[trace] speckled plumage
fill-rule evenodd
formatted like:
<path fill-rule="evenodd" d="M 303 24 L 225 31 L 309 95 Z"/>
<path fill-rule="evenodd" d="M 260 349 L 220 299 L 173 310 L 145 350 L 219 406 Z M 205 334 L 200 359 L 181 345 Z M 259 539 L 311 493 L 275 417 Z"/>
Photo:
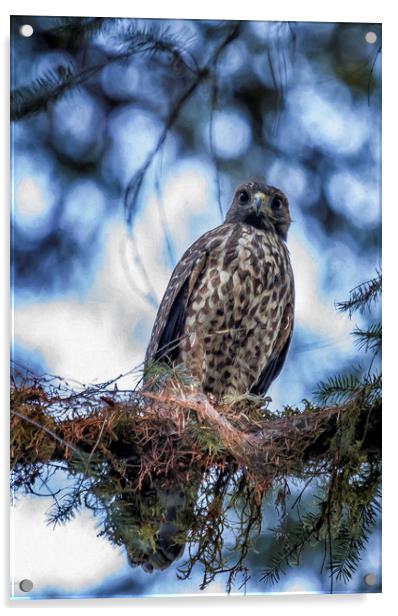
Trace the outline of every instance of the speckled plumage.
<path fill-rule="evenodd" d="M 290 221 L 287 199 L 279 190 L 256 182 L 238 186 L 224 224 L 204 234 L 186 252 L 174 270 L 159 309 L 146 355 L 146 361 L 166 359 L 175 363 L 184 364 L 189 372 L 200 384 L 203 390 L 220 398 L 227 394 L 242 394 L 248 392 L 264 394 L 281 369 L 287 353 L 293 325 L 294 299 L 294 281 L 287 247 L 285 241 Z"/>

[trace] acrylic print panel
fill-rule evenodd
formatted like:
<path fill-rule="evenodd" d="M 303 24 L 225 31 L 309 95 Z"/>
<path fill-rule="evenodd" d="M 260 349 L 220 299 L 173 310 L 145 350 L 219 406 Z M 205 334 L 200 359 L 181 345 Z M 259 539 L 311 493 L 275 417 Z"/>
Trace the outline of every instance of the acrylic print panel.
<path fill-rule="evenodd" d="M 380 592 L 381 369 L 380 272 L 380 136 L 381 24 L 108 19 L 108 18 L 12 17 L 12 258 L 13 328 L 11 400 L 12 528 L 11 552 L 12 594 L 13 598 L 120 597 L 214 593 L 317 593 Z"/>

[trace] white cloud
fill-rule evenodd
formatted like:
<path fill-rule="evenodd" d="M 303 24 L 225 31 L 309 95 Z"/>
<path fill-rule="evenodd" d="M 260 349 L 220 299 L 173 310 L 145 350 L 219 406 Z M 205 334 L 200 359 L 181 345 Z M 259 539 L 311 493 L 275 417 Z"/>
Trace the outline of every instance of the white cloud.
<path fill-rule="evenodd" d="M 351 349 L 352 343 L 349 334 L 352 328 L 352 324 L 347 315 L 336 311 L 332 298 L 324 295 L 322 291 L 322 273 L 319 266 L 322 261 L 316 253 L 311 251 L 301 240 L 294 231 L 289 239 L 289 247 L 296 284 L 296 294 L 295 317 L 296 323 L 310 332 L 315 333 L 320 337 L 337 339 L 342 338 Z"/>
<path fill-rule="evenodd" d="M 71 297 L 46 301 L 23 303 L 15 309 L 14 328 L 15 342 L 29 350 L 37 352 L 43 356 L 49 371 L 84 382 L 104 381 L 127 371 L 142 362 L 145 349 L 145 340 L 133 336 L 134 327 L 146 319 L 151 320 L 153 313 L 148 304 L 131 287 L 131 280 L 135 280 L 134 271 L 129 273 L 129 265 L 125 266 L 126 257 L 127 233 L 123 223 L 110 226 L 102 261 L 92 288 L 88 292 L 83 302 L 75 297 Z"/>
<path fill-rule="evenodd" d="M 88 586 L 96 585 L 107 576 L 115 573 L 125 566 L 125 558 L 121 549 L 114 546 L 104 538 L 99 538 L 94 517 L 87 509 L 78 515 L 73 520 L 62 526 L 52 527 L 47 525 L 46 516 L 53 501 L 49 498 L 22 497 L 18 500 L 12 513 L 11 526 L 12 579 L 16 595 L 24 595 L 19 589 L 19 582 L 24 579 L 31 579 L 36 593 L 50 587 L 61 587 L 64 593 L 77 593 Z"/>
<path fill-rule="evenodd" d="M 73 296 L 37 301 L 30 296 L 28 300 L 19 302 L 17 298 L 14 320 L 14 334 L 15 342 L 28 350 L 39 353 L 43 357 L 50 372 L 83 382 L 102 382 L 127 372 L 142 362 L 157 309 L 142 297 L 148 288 L 137 258 L 133 243 L 124 222 L 115 221 L 108 226 L 104 248 L 93 284 L 83 299 Z M 219 223 L 218 209 L 208 210 L 210 198 L 210 178 L 205 165 L 195 167 L 187 162 L 179 165 L 166 181 L 162 197 L 167 205 L 167 217 L 170 222 L 177 261 L 195 238 L 201 233 L 200 224 L 204 225 L 203 231 Z M 159 219 L 158 197 L 152 195 L 148 200 L 146 208 L 139 215 L 134 226 L 135 245 L 150 279 L 157 301 L 161 300 L 173 267 L 165 260 L 164 232 Z M 119 386 L 131 387 L 136 379 L 128 377 L 127 381 L 120 381 Z M 201 224 L 193 222 L 200 218 Z M 207 195 L 209 200 L 202 198 Z"/>

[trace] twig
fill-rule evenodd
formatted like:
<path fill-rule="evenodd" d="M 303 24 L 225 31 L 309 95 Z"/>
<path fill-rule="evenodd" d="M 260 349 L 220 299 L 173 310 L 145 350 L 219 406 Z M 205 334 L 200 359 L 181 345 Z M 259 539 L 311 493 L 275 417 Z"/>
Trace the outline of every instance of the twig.
<path fill-rule="evenodd" d="M 11 413 L 17 416 L 24 421 L 34 426 L 40 430 L 45 432 L 65 447 L 65 449 L 70 449 L 76 453 L 83 461 L 83 457 L 79 449 L 73 445 L 67 442 L 45 426 L 26 416 L 20 413 L 14 409 L 11 409 Z"/>
<path fill-rule="evenodd" d="M 125 193 L 124 205 L 126 214 L 127 223 L 131 226 L 134 210 L 145 176 L 155 157 L 162 147 L 170 130 L 178 118 L 182 109 L 187 101 L 189 100 L 198 87 L 211 73 L 209 66 L 215 66 L 221 53 L 239 34 L 242 24 L 241 22 L 237 22 L 214 52 L 205 65 L 200 68 L 196 73 L 195 78 L 176 100 L 170 111 L 157 143 L 149 154 L 141 167 L 134 175 L 128 184 Z"/>

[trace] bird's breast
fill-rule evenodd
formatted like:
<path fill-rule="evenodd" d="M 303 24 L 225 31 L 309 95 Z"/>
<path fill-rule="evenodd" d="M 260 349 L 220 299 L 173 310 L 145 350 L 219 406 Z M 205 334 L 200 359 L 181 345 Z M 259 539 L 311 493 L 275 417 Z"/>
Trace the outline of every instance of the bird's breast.
<path fill-rule="evenodd" d="M 272 350 L 286 304 L 292 292 L 287 252 L 277 238 L 269 237 L 262 231 L 238 229 L 231 233 L 218 248 L 209 254 L 206 265 L 193 290 L 188 304 L 184 330 L 186 342 L 183 346 L 181 359 L 184 363 L 195 364 L 193 371 L 200 375 L 205 389 L 216 394 L 233 391 L 241 393 L 248 390 L 256 381 Z"/>

